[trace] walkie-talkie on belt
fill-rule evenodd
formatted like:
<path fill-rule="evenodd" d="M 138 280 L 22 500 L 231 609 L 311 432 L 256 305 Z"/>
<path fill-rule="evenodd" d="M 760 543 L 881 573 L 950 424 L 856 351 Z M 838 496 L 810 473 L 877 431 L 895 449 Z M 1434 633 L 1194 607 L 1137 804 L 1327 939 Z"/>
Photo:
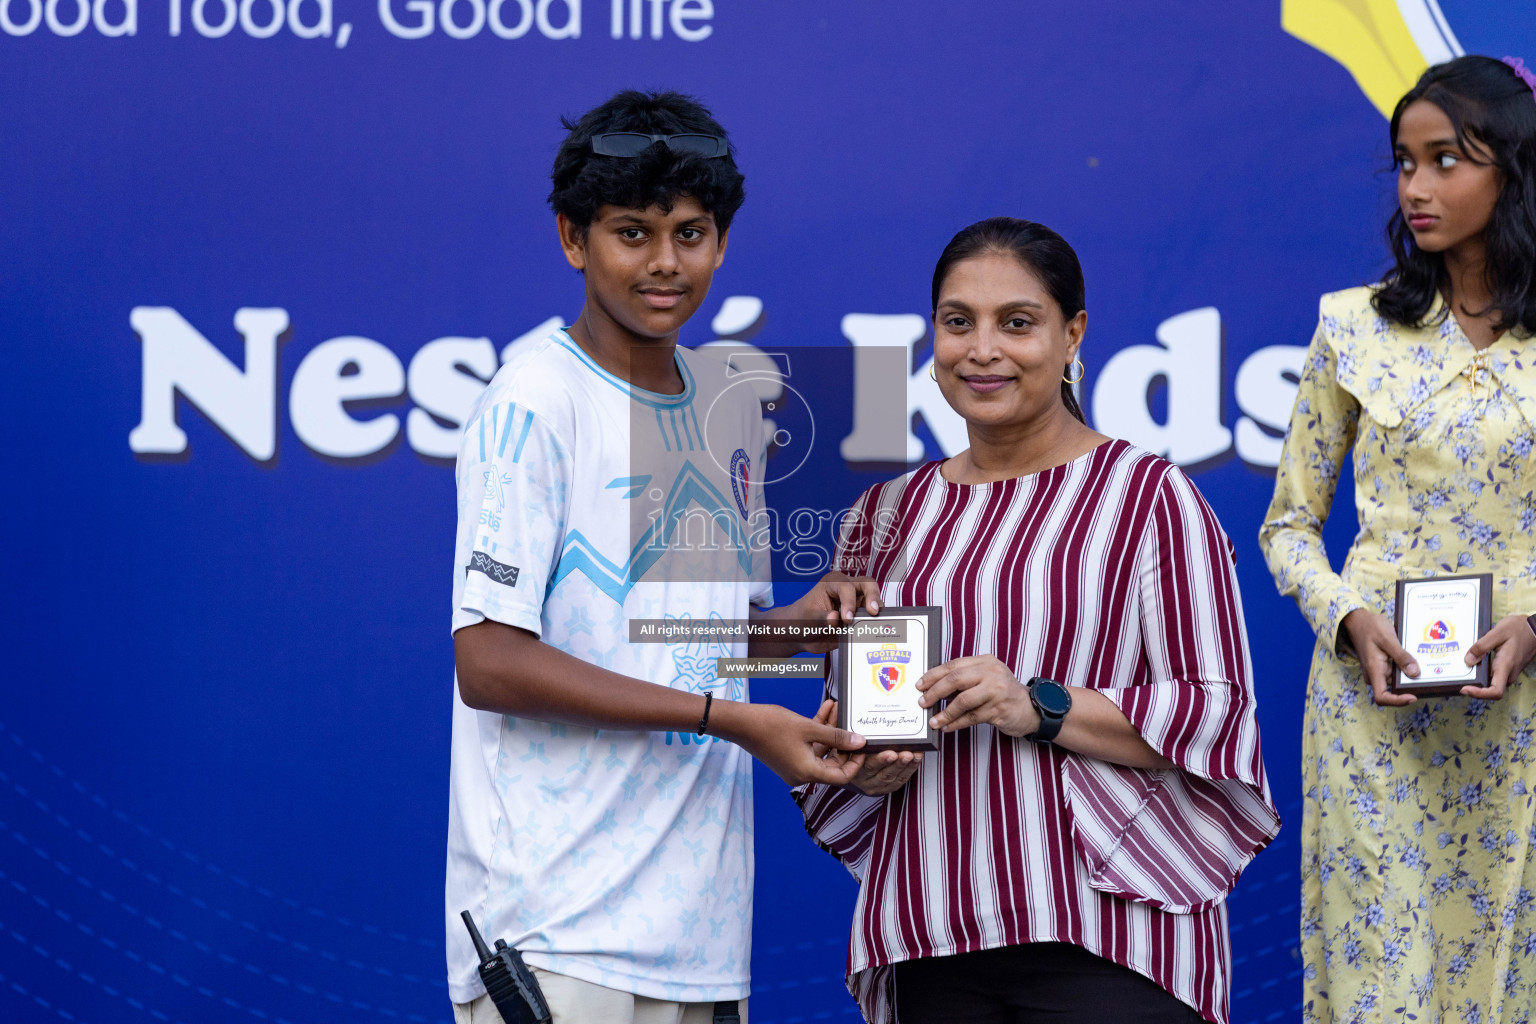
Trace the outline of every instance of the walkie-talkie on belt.
<path fill-rule="evenodd" d="M 461 913 L 480 960 L 478 973 L 492 1001 L 506 1024 L 550 1024 L 551 1015 L 537 982 L 517 950 L 507 945 L 505 939 L 496 939 L 494 951 L 488 948 L 469 911 Z"/>

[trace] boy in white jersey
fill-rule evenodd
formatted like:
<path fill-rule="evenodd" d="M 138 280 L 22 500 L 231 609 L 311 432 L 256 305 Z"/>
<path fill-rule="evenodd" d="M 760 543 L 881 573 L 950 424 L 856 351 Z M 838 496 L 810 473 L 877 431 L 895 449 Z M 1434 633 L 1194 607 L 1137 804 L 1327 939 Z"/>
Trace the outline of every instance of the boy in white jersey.
<path fill-rule="evenodd" d="M 678 329 L 700 306 L 724 254 L 730 222 L 745 194 L 723 130 L 699 103 L 679 95 L 625 92 L 572 123 L 555 161 L 551 199 L 564 256 L 585 278 L 585 302 L 578 318 L 497 374 L 472 410 L 459 454 L 453 624 L 456 666 L 447 887 L 449 986 L 459 1024 L 499 1020 L 476 975 L 477 959 L 458 914 L 469 909 L 484 932 L 523 951 L 558 1023 L 707 1022 L 747 995 L 751 914 L 751 754 L 789 782 L 847 782 L 863 758 L 836 765 L 820 756 L 827 749 L 856 750 L 861 738 L 782 707 L 746 703 L 744 682 L 716 678 L 713 655 L 798 653 L 761 644 L 679 645 L 628 642 L 630 619 L 850 618 L 859 601 L 877 611 L 879 594 L 871 582 L 830 575 L 792 606 L 772 613 L 765 551 L 744 542 L 762 494 L 763 429 L 758 406 L 728 396 L 724 363 L 677 348 Z M 671 556 L 691 511 L 726 537 L 724 566 L 697 572 Z"/>

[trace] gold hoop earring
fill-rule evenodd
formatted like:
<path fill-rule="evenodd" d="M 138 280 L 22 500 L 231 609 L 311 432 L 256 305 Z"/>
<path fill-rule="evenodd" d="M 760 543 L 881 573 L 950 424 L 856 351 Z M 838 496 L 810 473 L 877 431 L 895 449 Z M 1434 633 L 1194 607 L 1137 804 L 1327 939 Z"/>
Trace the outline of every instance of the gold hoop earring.
<path fill-rule="evenodd" d="M 930 362 L 930 376 L 936 384 L 937 381 L 936 372 L 936 362 Z"/>
<path fill-rule="evenodd" d="M 1068 377 L 1065 372 L 1062 377 L 1063 381 L 1069 384 L 1075 384 L 1081 381 L 1087 369 L 1080 359 L 1074 359 L 1072 364 L 1068 364 L 1068 371 L 1074 363 L 1078 368 L 1078 372 L 1076 377 Z"/>

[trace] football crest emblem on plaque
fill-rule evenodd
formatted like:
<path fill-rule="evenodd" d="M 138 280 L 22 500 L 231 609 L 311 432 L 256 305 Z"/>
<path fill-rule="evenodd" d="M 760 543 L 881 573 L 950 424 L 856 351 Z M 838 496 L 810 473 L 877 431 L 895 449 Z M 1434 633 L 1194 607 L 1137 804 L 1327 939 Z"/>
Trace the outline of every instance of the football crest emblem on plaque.
<path fill-rule="evenodd" d="M 911 652 L 891 643 L 880 646 L 877 650 L 867 653 L 866 657 L 872 669 L 872 683 L 887 694 L 898 689 L 906 682 L 907 666 L 912 656 Z"/>

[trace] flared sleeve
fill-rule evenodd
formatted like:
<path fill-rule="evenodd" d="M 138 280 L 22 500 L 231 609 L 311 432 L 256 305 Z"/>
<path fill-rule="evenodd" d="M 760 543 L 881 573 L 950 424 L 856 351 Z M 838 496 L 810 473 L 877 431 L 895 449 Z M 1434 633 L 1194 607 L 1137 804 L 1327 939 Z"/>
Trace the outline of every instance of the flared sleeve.
<path fill-rule="evenodd" d="M 1347 455 L 1354 443 L 1362 409 L 1356 397 L 1339 382 L 1338 357 L 1329 339 L 1330 317 L 1325 306 L 1305 360 L 1295 404 L 1277 469 L 1274 494 L 1259 534 L 1260 547 L 1281 594 L 1295 598 L 1317 637 L 1341 656 L 1353 657 L 1353 649 L 1339 628 L 1348 612 L 1371 604 L 1332 569 L 1321 535 Z"/>
<path fill-rule="evenodd" d="M 1263 769 L 1245 629 L 1230 542 L 1209 507 L 1181 470 L 1168 467 L 1138 553 L 1137 581 L 1145 676 L 1134 685 L 1102 688 L 1149 744 L 1176 767 L 1157 771 L 1129 768 L 1078 755 L 1067 757 L 1063 772 L 1073 823 L 1073 841 L 1094 889 L 1182 914 L 1205 909 L 1223 900 L 1248 862 L 1276 836 L 1280 824 Z"/>

